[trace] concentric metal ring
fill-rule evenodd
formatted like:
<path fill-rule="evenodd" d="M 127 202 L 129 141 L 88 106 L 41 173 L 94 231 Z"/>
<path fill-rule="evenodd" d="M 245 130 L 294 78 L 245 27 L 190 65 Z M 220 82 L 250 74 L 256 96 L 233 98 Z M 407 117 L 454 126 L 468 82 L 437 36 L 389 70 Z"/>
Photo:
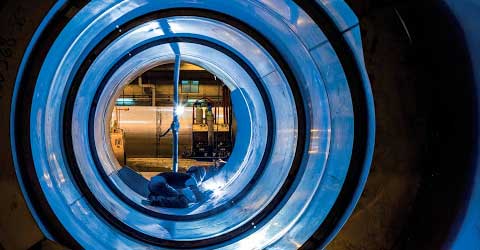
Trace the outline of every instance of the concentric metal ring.
<path fill-rule="evenodd" d="M 348 172 L 354 141 L 354 117 L 352 100 L 343 67 L 333 48 L 316 23 L 297 4 L 284 1 L 266 1 L 242 0 L 225 2 L 219 1 L 158 1 L 132 0 L 109 3 L 97 1 L 90 2 L 74 16 L 53 44 L 41 68 L 33 97 L 30 116 L 31 152 L 39 184 L 53 212 L 68 232 L 85 248 L 108 248 L 113 246 L 117 249 L 164 247 L 187 248 L 202 247 L 232 249 L 275 247 L 283 249 L 295 248 L 307 240 L 326 219 L 342 189 L 343 183 Z M 224 234 L 215 233 L 189 241 L 187 233 L 176 239 L 177 228 L 154 224 L 145 214 L 146 225 L 124 229 L 124 223 L 138 219 L 141 215 L 124 204 L 119 206 L 111 213 L 99 213 L 98 205 L 109 207 L 91 201 L 99 199 L 82 191 L 86 189 L 101 190 L 102 182 L 92 182 L 88 185 L 83 185 L 73 178 L 69 170 L 74 155 L 78 159 L 78 153 L 66 151 L 62 135 L 65 129 L 63 121 L 69 108 L 65 104 L 70 93 L 75 93 L 75 77 L 85 62 L 96 58 L 95 48 L 115 33 L 122 35 L 129 25 L 136 27 L 146 22 L 168 16 L 173 17 L 205 17 L 217 21 L 220 26 L 229 27 L 234 26 L 246 34 L 248 38 L 265 49 L 278 67 L 272 71 L 265 71 L 264 65 L 255 65 L 248 56 L 255 55 L 255 51 L 239 51 L 235 39 L 220 44 L 215 32 L 201 38 L 237 53 L 249 67 L 255 70 L 264 84 L 265 88 L 271 90 L 277 82 L 288 82 L 292 92 L 278 91 L 273 97 L 291 96 L 295 98 L 295 107 L 298 115 L 273 113 L 273 133 L 285 133 L 285 137 L 272 141 L 274 147 L 281 145 L 283 140 L 295 141 L 300 150 L 291 148 L 289 142 L 271 153 L 270 164 L 295 166 L 296 171 L 280 171 L 285 176 L 278 179 L 284 184 L 276 197 L 264 197 L 271 200 L 262 210 L 269 212 L 251 220 L 241 220 L 244 225 Z M 282 131 L 281 114 L 296 119 L 290 122 L 298 123 L 298 131 Z M 273 181 L 261 175 L 254 189 Z M 368 171 L 370 154 L 359 168 L 363 174 Z M 83 135 L 86 125 L 72 131 L 72 136 Z M 368 87 L 363 86 L 367 101 L 370 95 Z M 85 138 L 79 137 L 79 146 L 85 145 Z M 178 32 L 175 36 L 179 37 L 191 34 Z M 286 102 L 281 110 L 285 110 L 292 102 Z M 278 161 L 288 155 L 291 161 Z M 248 206 L 235 204 L 237 210 Z M 373 115 L 368 108 L 369 113 L 359 115 Z"/>

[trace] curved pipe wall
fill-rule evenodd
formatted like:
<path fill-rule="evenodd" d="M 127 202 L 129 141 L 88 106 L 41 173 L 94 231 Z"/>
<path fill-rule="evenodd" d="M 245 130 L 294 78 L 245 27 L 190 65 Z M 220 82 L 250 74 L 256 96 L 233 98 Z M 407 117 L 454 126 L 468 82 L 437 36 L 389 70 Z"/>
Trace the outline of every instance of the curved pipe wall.
<path fill-rule="evenodd" d="M 351 214 L 365 183 L 373 148 L 373 104 L 366 75 L 357 18 L 343 1 L 238 1 L 243 9 L 217 1 L 205 1 L 204 5 L 188 0 L 152 4 L 148 1 L 82 2 L 58 1 L 38 28 L 25 53 L 16 81 L 11 116 L 11 145 L 18 181 L 36 222 L 46 237 L 74 249 L 151 247 L 156 248 L 258 248 L 303 249 L 322 248 L 333 239 Z M 88 71 L 93 77 L 87 78 L 90 85 L 101 84 L 95 78 L 109 79 L 102 70 L 120 73 L 117 69 L 128 64 L 134 65 L 128 52 L 143 47 L 141 39 L 120 47 L 116 59 L 106 60 L 105 69 L 91 66 L 101 57 L 108 58 L 104 51 L 124 35 L 145 23 L 173 19 L 177 17 L 196 16 L 217 23 L 220 29 L 230 28 L 257 46 L 258 51 L 245 46 L 248 52 L 263 52 L 271 66 L 270 70 L 241 50 L 237 42 L 220 42 L 229 37 L 227 32 L 217 32 L 217 36 L 200 36 L 191 31 L 171 35 L 178 38 L 163 41 L 170 46 L 201 43 L 195 46 L 205 46 L 227 60 L 231 60 L 247 81 L 253 81 L 249 88 L 261 94 L 254 111 L 243 105 L 247 125 L 258 125 L 250 118 L 255 112 L 271 121 L 268 126 L 253 129 L 269 131 L 255 151 L 250 136 L 243 149 L 258 153 L 251 160 L 249 175 L 238 175 L 241 164 L 231 164 L 224 178 L 215 177 L 225 183 L 242 176 L 241 180 L 231 182 L 239 193 L 229 192 L 222 201 L 211 199 L 201 210 L 181 211 L 164 211 L 142 206 L 128 191 L 114 174 L 102 176 L 103 169 L 108 169 L 108 152 L 101 149 L 101 133 L 94 136 L 87 135 L 96 131 L 93 124 L 77 118 L 78 126 L 72 130 L 69 111 L 78 102 L 76 116 L 88 117 L 96 103 L 87 100 L 95 90 L 86 91 L 88 85 L 82 84 Z M 439 97 L 434 96 L 431 106 L 447 108 L 435 112 L 429 144 L 445 155 L 426 155 L 437 167 L 423 166 L 423 186 L 430 190 L 419 190 L 412 217 L 405 222 L 407 231 L 395 241 L 397 247 L 405 241 L 405 249 L 473 249 L 480 244 L 478 235 L 479 215 L 479 183 L 477 135 L 479 64 L 478 35 L 478 3 L 468 0 L 446 1 L 444 7 L 451 16 L 443 13 L 425 22 L 425 13 L 438 3 L 404 3 L 422 17 L 410 22 L 400 10 L 399 25 L 406 26 L 410 42 L 424 38 L 427 52 L 439 33 L 449 25 L 435 29 L 438 18 L 452 20 L 461 30 L 460 34 L 446 33 L 443 38 L 466 47 L 465 51 L 457 50 L 451 43 L 438 46 L 435 65 L 440 67 L 428 69 L 438 73 L 435 81 L 425 86 L 441 88 Z M 222 220 L 222 216 L 211 215 L 244 210 L 244 215 L 252 220 L 239 219 L 239 228 L 226 224 L 211 231 L 199 230 L 200 234 L 176 233 L 176 229 L 200 224 L 199 219 Z M 275 144 L 282 132 L 278 130 L 278 112 L 269 109 L 281 95 L 292 101 L 291 130 L 284 138 L 295 144 L 295 148 Z M 275 183 L 259 177 L 277 174 L 268 170 L 276 154 L 264 145 L 271 145 L 280 152 L 296 153 L 279 173 Z M 382 79 L 376 79 L 378 105 L 389 105 L 381 91 Z M 78 158 L 95 157 L 96 152 L 104 160 L 78 165 Z M 380 154 L 386 153 L 384 128 L 380 127 Z M 255 209 L 240 203 L 255 201 L 248 194 L 261 198 Z M 468 59 L 453 68 L 458 53 L 465 53 Z M 472 70 L 472 89 L 468 82 L 460 75 Z M 362 223 L 362 213 L 356 213 L 348 223 Z M 367 60 L 377 60 L 368 53 L 375 43 L 367 40 Z M 283 230 L 275 231 L 274 218 L 281 218 Z M 265 184 L 270 185 L 271 195 L 262 194 L 260 186 Z M 283 90 L 275 94 L 270 87 L 278 82 Z M 375 242 L 361 233 L 351 238 Z M 83 140 L 91 146 L 80 143 L 69 146 L 72 140 Z M 368 189 L 363 202 L 374 199 Z M 381 120 L 387 117 L 385 109 L 379 108 Z M 428 99 L 439 92 L 429 93 L 418 98 Z M 323 152 L 323 156 L 311 159 L 313 152 Z M 301 183 L 311 186 L 299 193 Z M 233 201 L 231 206 L 220 206 L 223 201 Z M 405 128 L 399 123 L 396 128 L 388 127 L 388 131 Z M 123 70 L 123 79 L 131 76 L 128 70 Z M 176 30 L 160 26 L 160 30 L 171 32 Z M 156 11 L 166 7 L 176 9 L 169 11 Z M 246 100 L 248 95 L 238 94 L 239 99 Z M 388 45 L 391 38 L 380 36 Z M 219 60 L 210 60 L 211 65 L 219 64 Z M 424 93 L 416 88 L 411 94 Z M 348 233 L 341 233 L 340 238 L 349 237 Z M 363 28 L 373 24 L 363 21 Z M 389 89 L 396 83 L 391 78 Z M 394 200 L 399 195 L 389 193 Z M 432 30 L 424 34 L 422 28 Z M 223 76 L 231 78 L 231 71 Z M 245 158 L 237 154 L 239 162 Z M 456 117 L 445 121 L 445 116 Z M 206 31 L 200 26 L 196 31 Z"/>

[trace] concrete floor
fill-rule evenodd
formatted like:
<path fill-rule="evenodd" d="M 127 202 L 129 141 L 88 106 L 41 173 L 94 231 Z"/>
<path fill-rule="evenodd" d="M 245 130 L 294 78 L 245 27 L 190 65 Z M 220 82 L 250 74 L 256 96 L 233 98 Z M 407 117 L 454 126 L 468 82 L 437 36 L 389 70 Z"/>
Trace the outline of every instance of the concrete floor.
<path fill-rule="evenodd" d="M 140 173 L 144 177 L 149 180 L 154 176 L 162 172 L 166 172 L 171 171 L 172 162 L 172 158 L 127 158 L 127 166 Z M 214 164 L 211 162 L 199 161 L 191 159 L 179 159 L 179 172 L 186 172 L 189 167 L 194 166 L 203 166 L 208 167 Z"/>

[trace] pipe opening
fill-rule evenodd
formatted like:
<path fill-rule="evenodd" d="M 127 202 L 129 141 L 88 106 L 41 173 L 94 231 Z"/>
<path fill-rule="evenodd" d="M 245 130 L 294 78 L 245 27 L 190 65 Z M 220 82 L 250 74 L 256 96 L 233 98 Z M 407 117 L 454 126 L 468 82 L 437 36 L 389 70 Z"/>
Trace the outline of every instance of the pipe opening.
<path fill-rule="evenodd" d="M 237 127 L 232 105 L 231 92 L 228 86 L 214 74 L 195 64 L 183 62 L 180 69 L 179 94 L 179 103 L 175 112 L 173 100 L 174 90 L 173 86 L 174 64 L 168 63 L 152 68 L 121 88 L 108 105 L 114 107 L 108 122 L 111 151 L 119 164 L 117 170 L 120 177 L 128 186 L 141 195 L 147 197 L 150 204 L 169 207 L 188 207 L 188 203 L 195 203 L 204 198 L 198 188 L 203 181 L 217 173 L 228 161 L 233 149 Z M 179 118 L 179 138 L 178 142 L 179 156 L 179 175 L 173 174 L 173 148 L 174 144 L 172 127 L 174 112 Z M 171 198 L 167 203 L 158 201 L 163 197 Z M 196 195 L 189 195 L 193 191 Z"/>

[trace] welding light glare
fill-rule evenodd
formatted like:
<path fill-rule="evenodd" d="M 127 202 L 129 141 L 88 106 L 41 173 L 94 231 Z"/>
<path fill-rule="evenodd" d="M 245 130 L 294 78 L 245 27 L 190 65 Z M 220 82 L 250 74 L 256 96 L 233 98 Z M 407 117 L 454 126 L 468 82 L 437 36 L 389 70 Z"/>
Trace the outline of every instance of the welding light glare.
<path fill-rule="evenodd" d="M 175 110 L 175 114 L 178 116 L 182 116 L 185 110 L 185 106 L 181 105 L 178 105 Z"/>

